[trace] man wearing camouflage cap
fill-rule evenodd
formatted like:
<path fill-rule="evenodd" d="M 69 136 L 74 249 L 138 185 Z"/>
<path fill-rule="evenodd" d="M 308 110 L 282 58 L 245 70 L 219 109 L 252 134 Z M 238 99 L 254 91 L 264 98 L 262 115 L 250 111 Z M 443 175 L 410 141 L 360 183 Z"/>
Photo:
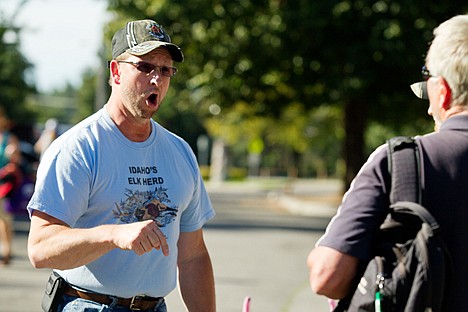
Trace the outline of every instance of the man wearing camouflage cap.
<path fill-rule="evenodd" d="M 152 118 L 159 108 L 168 90 L 171 78 L 178 72 L 172 62 L 182 62 L 184 58 L 181 49 L 173 43 L 161 25 L 151 20 L 131 21 L 114 34 L 112 42 L 112 59 L 109 63 L 112 92 L 108 101 L 101 110 L 89 117 L 55 140 L 42 159 L 39 167 L 36 189 L 28 207 L 31 217 L 28 251 L 33 267 L 54 269 L 44 297 L 43 309 L 47 310 L 57 297 L 58 311 L 167 311 L 164 299 L 176 286 L 178 277 L 181 293 L 188 311 L 215 312 L 215 295 L 212 265 L 203 237 L 203 225 L 215 215 L 202 180 L 194 154 L 187 143 L 158 124 Z M 63 278 L 64 282 L 58 295 L 53 296 L 53 280 Z"/>

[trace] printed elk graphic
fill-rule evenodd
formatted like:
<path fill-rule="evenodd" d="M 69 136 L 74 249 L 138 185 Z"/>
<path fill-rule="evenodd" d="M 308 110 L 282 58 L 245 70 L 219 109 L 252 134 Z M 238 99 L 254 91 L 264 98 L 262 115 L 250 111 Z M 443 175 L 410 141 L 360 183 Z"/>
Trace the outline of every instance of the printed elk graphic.
<path fill-rule="evenodd" d="M 137 208 L 135 211 L 135 216 L 139 221 L 148 220 L 154 220 L 160 226 L 164 226 L 164 224 L 161 224 L 161 218 L 167 215 L 175 217 L 177 210 L 171 208 L 155 199 L 147 201 L 142 207 Z M 165 219 L 167 218 L 162 218 Z"/>
<path fill-rule="evenodd" d="M 124 223 L 128 223 L 146 220 L 153 220 L 161 227 L 163 227 L 175 220 L 177 216 L 178 208 L 177 206 L 170 207 L 171 200 L 169 198 L 166 188 L 159 187 L 152 191 L 144 191 L 146 192 L 135 191 L 127 189 L 125 194 L 127 198 L 119 204 L 116 203 L 116 209 L 113 210 L 114 216 Z"/>

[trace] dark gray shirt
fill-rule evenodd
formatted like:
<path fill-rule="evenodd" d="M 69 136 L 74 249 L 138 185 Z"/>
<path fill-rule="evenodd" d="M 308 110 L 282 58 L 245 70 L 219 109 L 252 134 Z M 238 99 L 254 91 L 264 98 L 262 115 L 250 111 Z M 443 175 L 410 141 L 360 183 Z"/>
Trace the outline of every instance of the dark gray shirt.
<path fill-rule="evenodd" d="M 452 286 L 453 294 L 452 302 L 454 303 L 453 311 L 468 311 L 468 250 L 468 116 L 458 115 L 450 118 L 443 123 L 440 131 L 416 138 L 421 150 L 421 158 L 424 171 L 422 180 L 423 190 L 423 204 L 433 215 L 441 226 L 444 239 L 447 244 L 453 259 L 454 273 Z M 387 164 L 387 146 L 383 145 L 376 149 L 362 168 L 354 180 L 344 198 L 336 216 L 331 221 L 324 236 L 319 240 L 318 245 L 327 246 L 363 260 L 369 259 L 374 234 L 388 212 L 389 201 L 390 179 Z"/>

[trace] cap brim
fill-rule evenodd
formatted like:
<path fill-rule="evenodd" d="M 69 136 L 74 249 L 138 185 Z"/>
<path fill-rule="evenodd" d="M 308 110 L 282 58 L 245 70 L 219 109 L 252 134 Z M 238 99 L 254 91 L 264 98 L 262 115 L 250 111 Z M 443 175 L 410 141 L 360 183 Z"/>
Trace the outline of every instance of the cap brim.
<path fill-rule="evenodd" d="M 146 41 L 131 48 L 125 51 L 133 55 L 139 56 L 144 55 L 159 47 L 163 46 L 167 48 L 173 60 L 177 62 L 183 62 L 184 58 L 181 49 L 177 45 L 170 43 L 158 41 Z"/>
<path fill-rule="evenodd" d="M 411 85 L 410 84 L 411 89 L 417 97 L 421 98 L 422 99 L 428 100 L 427 83 L 428 82 L 424 81 L 422 82 L 418 82 Z"/>

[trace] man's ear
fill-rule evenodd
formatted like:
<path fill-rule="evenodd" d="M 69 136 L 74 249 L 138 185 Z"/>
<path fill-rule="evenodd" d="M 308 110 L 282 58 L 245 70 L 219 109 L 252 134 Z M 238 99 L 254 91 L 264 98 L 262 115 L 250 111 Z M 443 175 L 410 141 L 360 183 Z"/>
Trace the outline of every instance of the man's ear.
<path fill-rule="evenodd" d="M 440 77 L 441 81 L 440 82 L 440 96 L 441 104 L 443 109 L 447 110 L 451 108 L 452 96 L 452 92 L 450 87 L 446 80 L 444 78 Z"/>
<path fill-rule="evenodd" d="M 117 61 L 113 60 L 109 63 L 110 71 L 110 73 L 112 81 L 116 84 L 119 84 L 120 82 L 120 68 Z"/>

